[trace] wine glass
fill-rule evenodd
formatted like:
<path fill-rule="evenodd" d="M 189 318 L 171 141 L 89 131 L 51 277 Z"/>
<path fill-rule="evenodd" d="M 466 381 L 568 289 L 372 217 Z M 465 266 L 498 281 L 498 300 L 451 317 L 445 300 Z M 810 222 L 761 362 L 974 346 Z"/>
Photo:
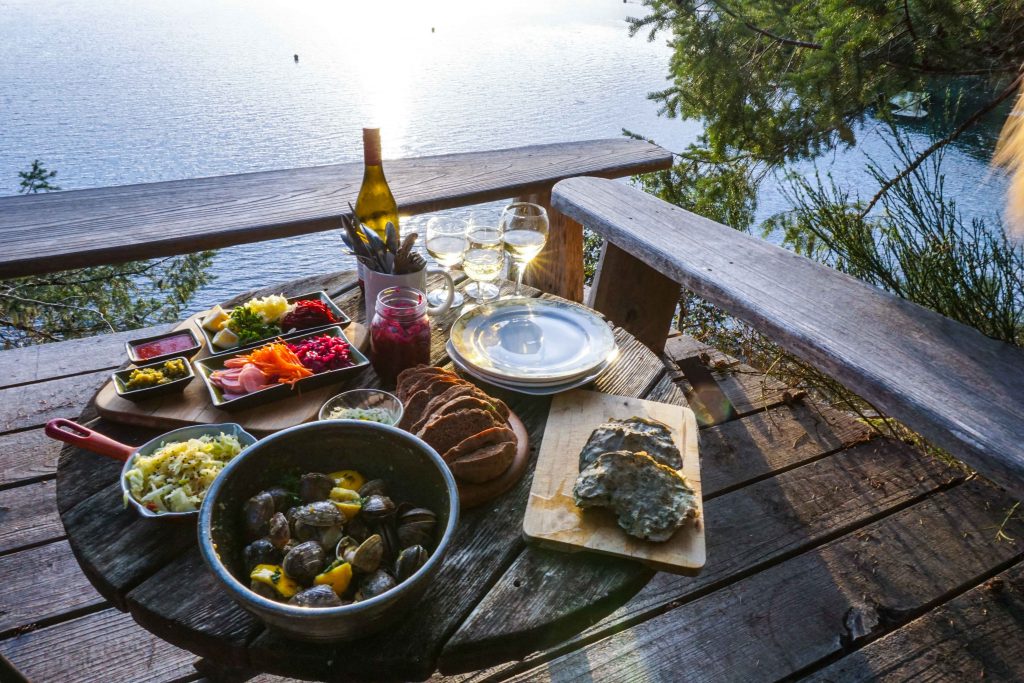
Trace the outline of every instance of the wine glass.
<path fill-rule="evenodd" d="M 473 282 L 465 290 L 467 295 L 475 299 L 478 304 L 497 298 L 500 293 L 500 286 L 494 282 L 502 275 L 504 264 L 504 241 L 500 228 L 476 226 L 471 227 L 467 235 L 468 247 L 463 256 L 463 270 Z"/>
<path fill-rule="evenodd" d="M 521 296 L 523 278 L 526 267 L 544 247 L 549 229 L 549 219 L 546 211 L 542 206 L 527 202 L 514 202 L 505 208 L 500 217 L 499 226 L 504 236 L 504 247 L 515 264 L 517 273 L 514 296 Z"/>
<path fill-rule="evenodd" d="M 467 233 L 470 225 L 466 220 L 449 216 L 435 216 L 428 221 L 426 227 L 425 242 L 427 251 L 447 273 L 461 262 L 468 245 Z M 427 301 L 432 306 L 440 306 L 445 303 L 448 289 L 438 288 L 427 293 Z M 464 296 L 456 290 L 451 303 L 451 308 L 456 308 L 464 304 Z"/>

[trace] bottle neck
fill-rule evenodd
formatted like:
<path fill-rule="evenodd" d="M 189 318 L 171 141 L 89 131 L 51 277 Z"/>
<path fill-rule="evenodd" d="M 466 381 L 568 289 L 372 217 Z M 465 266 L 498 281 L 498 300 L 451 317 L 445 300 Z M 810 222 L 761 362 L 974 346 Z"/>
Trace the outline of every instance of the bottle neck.
<path fill-rule="evenodd" d="M 364 165 L 368 168 L 372 166 L 381 167 L 382 163 L 380 133 L 380 129 L 374 128 L 363 128 Z"/>

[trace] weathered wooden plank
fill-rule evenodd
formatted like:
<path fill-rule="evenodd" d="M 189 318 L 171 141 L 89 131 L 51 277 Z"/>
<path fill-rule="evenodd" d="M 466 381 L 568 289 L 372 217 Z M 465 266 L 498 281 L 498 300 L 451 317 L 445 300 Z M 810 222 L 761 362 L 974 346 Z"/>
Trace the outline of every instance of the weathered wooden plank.
<path fill-rule="evenodd" d="M 932 681 L 958 681 L 973 680 L 1024 681 L 1024 642 L 1021 638 L 1024 627 L 1024 565 L 1019 564 L 899 629 L 804 679 L 823 683 L 925 680 Z"/>
<path fill-rule="evenodd" d="M 120 485 L 116 480 L 61 515 L 69 541 L 82 569 L 102 596 L 121 609 L 125 608 L 124 596 L 129 590 L 195 545 L 196 539 L 195 520 L 191 519 L 171 522 L 138 516 L 136 510 L 124 507 Z"/>
<path fill-rule="evenodd" d="M 246 646 L 263 628 L 262 623 L 232 600 L 207 568 L 197 548 L 193 547 L 168 563 L 127 595 L 127 607 L 137 622 L 151 632 L 204 657 L 210 657 L 222 666 L 246 667 L 248 663 Z M 187 641 L 181 638 L 181 633 L 189 633 Z"/>
<path fill-rule="evenodd" d="M 763 332 L 786 349 L 805 360 L 932 441 L 1022 496 L 1024 491 L 1024 350 L 988 338 L 975 330 L 760 239 L 707 220 L 623 184 L 592 178 L 576 178 L 561 182 L 553 192 L 553 205 L 660 271 Z"/>
<path fill-rule="evenodd" d="M 602 632 L 666 604 L 764 566 L 864 524 L 879 515 L 916 500 L 950 483 L 958 474 L 948 466 L 925 460 L 902 444 L 880 440 L 843 451 L 734 492 L 705 500 L 708 564 L 697 578 L 658 574 L 632 600 L 598 625 Z M 573 599 L 534 589 L 539 576 L 556 586 L 563 570 L 577 575 L 583 572 L 573 566 L 577 557 L 558 556 L 527 547 L 449 642 L 441 661 L 442 672 L 453 673 L 491 665 L 554 644 L 592 624 L 601 614 L 572 612 Z M 615 578 L 625 583 L 628 567 L 624 567 L 610 580 L 594 574 L 595 586 L 611 592 Z M 702 459 L 702 473 L 711 467 L 707 459 Z"/>
<path fill-rule="evenodd" d="M 679 360 L 674 363 L 676 369 L 671 370 L 670 374 L 685 387 L 685 394 L 693 408 L 700 426 L 705 426 L 724 423 L 738 418 L 736 408 L 725 394 L 712 373 L 695 357 Z"/>
<path fill-rule="evenodd" d="M 163 683 L 193 674 L 192 663 L 195 658 L 192 654 L 168 644 L 135 624 L 129 615 L 110 609 L 37 630 L 24 633 L 0 642 L 0 654 L 7 658 L 17 670 L 31 680 L 40 682 L 65 681 L 105 683 L 123 681 Z"/>
<path fill-rule="evenodd" d="M 34 345 L 23 348 L 0 351 L 0 389 L 16 385 L 39 382 L 63 377 L 88 374 L 100 370 L 112 370 L 127 362 L 124 344 L 129 340 L 154 335 L 170 329 L 171 325 L 158 325 L 150 327 L 59 342 Z"/>
<path fill-rule="evenodd" d="M 362 162 L 336 165 L 25 196 L 0 198 L 0 231 L 5 247 L 0 257 L 0 277 L 11 277 L 105 263 L 183 253 L 335 229 L 346 204 L 357 195 L 363 174 Z M 649 143 L 618 138 L 471 153 L 386 161 L 388 179 L 403 214 L 420 213 L 490 201 L 549 189 L 555 181 L 577 175 L 623 176 L 669 167 L 671 154 Z"/>
<path fill-rule="evenodd" d="M 614 395 L 643 397 L 659 381 L 664 369 L 659 359 L 641 342 L 620 328 L 615 328 L 614 336 L 620 352 L 619 356 L 602 375 L 595 380 L 594 385 L 597 390 Z"/>
<path fill-rule="evenodd" d="M 698 358 L 706 366 L 713 369 L 719 369 L 739 362 L 739 360 L 720 351 L 714 347 L 704 343 L 686 334 L 677 334 L 668 338 L 665 343 L 664 358 L 668 361 L 678 361 L 690 358 Z"/>
<path fill-rule="evenodd" d="M 58 541 L 0 557 L 0 576 L 4 577 L 5 590 L 0 595 L 0 634 L 57 618 L 68 613 L 103 604 L 103 599 L 91 586 L 79 567 L 66 541 Z"/>
<path fill-rule="evenodd" d="M 48 438 L 40 428 L 27 431 L 17 432 L 0 436 L 0 486 L 10 485 L 22 481 L 54 476 L 61 447 L 60 443 Z"/>
<path fill-rule="evenodd" d="M 61 538 L 65 533 L 57 513 L 55 501 L 55 483 L 52 479 L 0 491 L 0 553 L 6 553 L 23 546 Z"/>
<path fill-rule="evenodd" d="M 55 417 L 76 418 L 90 398 L 110 376 L 108 370 L 81 375 L 61 378 L 24 386 L 9 387 L 5 389 L 0 389 L 0 432 L 22 429 L 39 426 Z"/>
<path fill-rule="evenodd" d="M 731 490 L 869 439 L 873 434 L 867 427 L 842 413 L 807 402 L 799 402 L 792 405 L 783 405 L 701 431 L 702 481 L 706 497 Z"/>
<path fill-rule="evenodd" d="M 662 351 L 679 298 L 679 285 L 669 277 L 629 254 L 607 239 L 602 246 L 601 256 L 589 294 L 587 305 L 604 314 L 611 320 L 632 334 L 656 352 Z"/>
<path fill-rule="evenodd" d="M 61 450 L 58 465 L 61 475 L 57 481 L 56 501 L 58 510 L 63 513 L 119 480 L 123 464 L 118 461 L 71 446 L 65 446 Z M 96 431 L 128 445 L 138 446 L 158 435 L 159 431 L 116 423 L 105 420 L 86 420 L 93 409 L 88 408 L 79 421 Z"/>
<path fill-rule="evenodd" d="M 516 201 L 527 201 L 539 204 L 547 210 L 549 218 L 549 233 L 544 248 L 531 263 L 524 277 L 524 282 L 544 292 L 556 295 L 575 302 L 583 302 L 584 273 L 583 252 L 584 239 L 582 226 L 552 207 L 550 200 L 550 190 L 539 194 L 516 198 Z"/>
<path fill-rule="evenodd" d="M 520 675 L 512 680 L 571 680 L 662 681 L 779 680 L 908 620 L 949 596 L 974 585 L 995 569 L 1021 558 L 1022 542 L 1002 543 L 993 542 L 993 525 L 998 525 L 1010 500 L 978 480 L 940 494 L 825 545 L 696 600 L 668 611 Z M 1013 520 L 1011 534 L 1019 538 L 1024 531 L 1022 520 Z"/>

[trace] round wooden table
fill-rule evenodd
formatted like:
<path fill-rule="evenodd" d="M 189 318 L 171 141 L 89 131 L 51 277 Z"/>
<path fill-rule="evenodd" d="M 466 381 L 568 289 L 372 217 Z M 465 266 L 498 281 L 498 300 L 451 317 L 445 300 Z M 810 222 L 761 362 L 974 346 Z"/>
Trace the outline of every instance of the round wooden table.
<path fill-rule="evenodd" d="M 465 512 L 439 575 L 415 609 L 393 629 L 358 641 L 327 646 L 290 641 L 266 630 L 257 619 L 238 606 L 220 589 L 198 554 L 195 524 L 145 520 L 121 504 L 118 463 L 69 446 L 62 451 L 57 474 L 57 505 L 72 549 L 86 575 L 102 595 L 156 635 L 205 659 L 198 665 L 208 677 L 238 679 L 260 672 L 311 679 L 422 680 L 438 669 L 444 673 L 467 672 L 519 658 L 572 636 L 621 605 L 648 581 L 653 571 L 634 562 L 585 553 L 567 554 L 526 546 L 521 531 L 533 464 L 542 439 L 550 398 L 529 397 L 484 385 L 485 390 L 505 400 L 522 419 L 530 432 L 531 468 L 514 488 L 491 502 Z M 621 329 L 614 330 L 622 355 L 595 383 L 596 390 L 675 403 L 682 400 L 656 355 Z M 323 288 L 356 321 L 363 320 L 363 302 L 351 271 L 297 281 L 240 296 L 282 292 L 291 295 Z M 144 443 L 158 432 L 99 419 L 93 427 L 127 443 Z M 433 362 L 445 365 L 444 343 L 455 313 L 434 320 Z M 81 419 L 89 420 L 96 414 L 87 406 Z M 366 383 L 368 372 L 349 383 Z"/>

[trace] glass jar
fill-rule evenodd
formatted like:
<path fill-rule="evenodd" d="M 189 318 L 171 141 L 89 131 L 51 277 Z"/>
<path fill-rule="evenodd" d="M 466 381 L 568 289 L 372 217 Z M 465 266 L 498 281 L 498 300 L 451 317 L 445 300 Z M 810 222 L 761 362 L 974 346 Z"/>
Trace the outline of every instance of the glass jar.
<path fill-rule="evenodd" d="M 390 287 L 379 292 L 370 329 L 372 357 L 372 363 L 378 375 L 386 385 L 392 385 L 401 371 L 419 364 L 429 364 L 431 343 L 430 323 L 426 313 L 427 307 L 426 296 L 421 290 L 409 287 Z"/>

